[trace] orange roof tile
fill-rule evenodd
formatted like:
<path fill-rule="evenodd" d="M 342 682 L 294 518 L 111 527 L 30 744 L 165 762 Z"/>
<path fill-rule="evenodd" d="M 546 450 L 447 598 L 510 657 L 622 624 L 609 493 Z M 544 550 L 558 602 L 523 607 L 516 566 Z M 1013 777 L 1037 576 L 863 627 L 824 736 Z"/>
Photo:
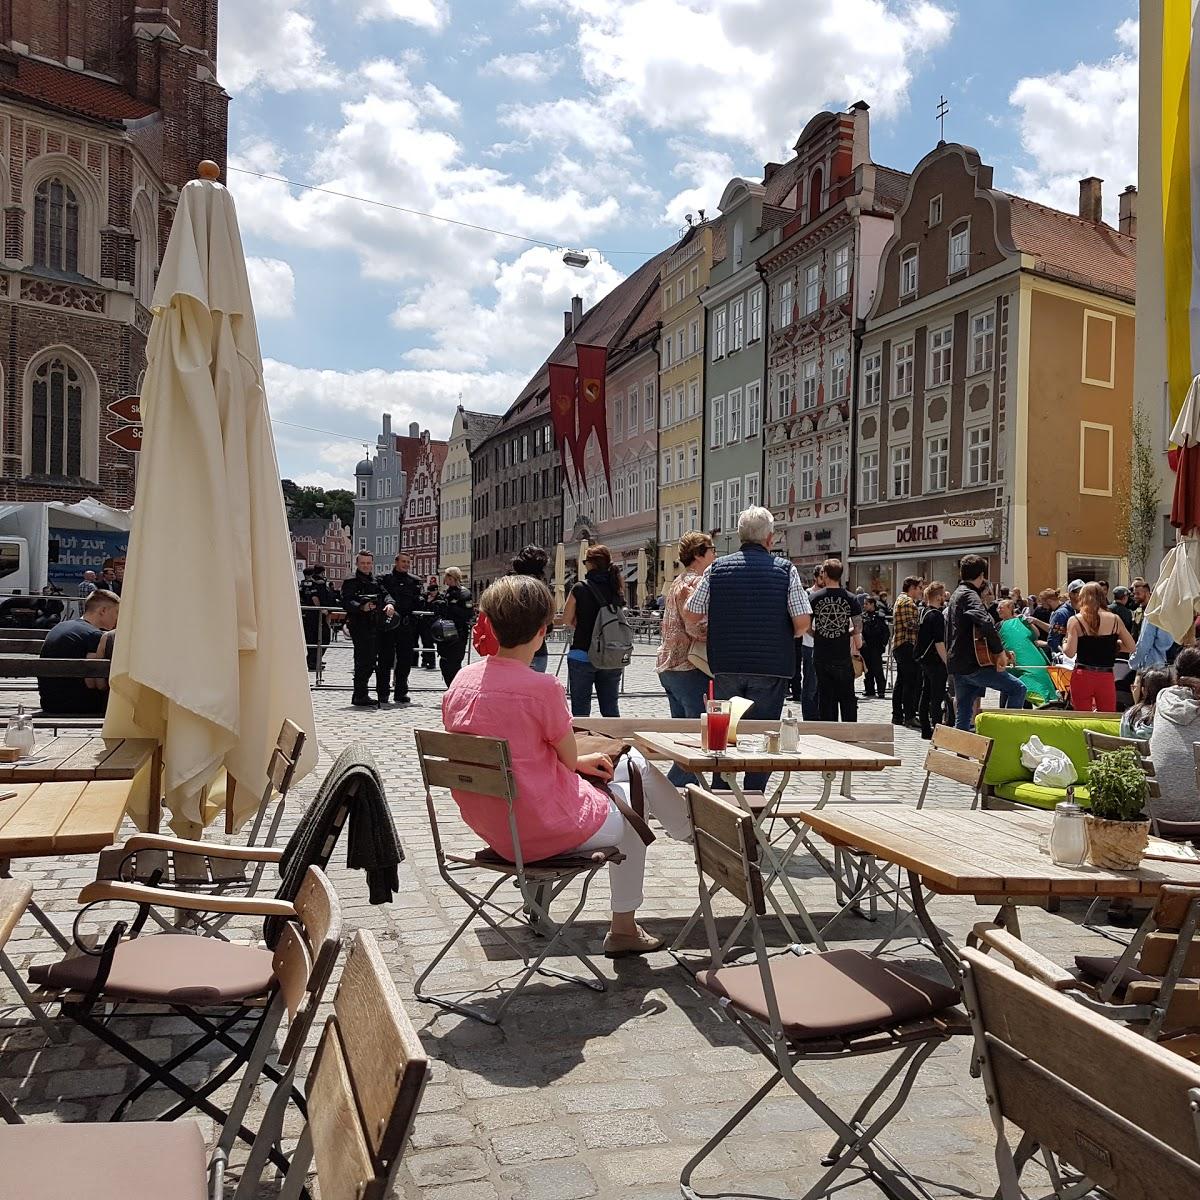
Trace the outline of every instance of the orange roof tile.
<path fill-rule="evenodd" d="M 1135 292 L 1136 238 L 1121 233 L 1104 223 L 1095 224 L 1074 215 L 1010 194 L 1013 239 L 1019 250 L 1038 259 L 1046 273 L 1064 280 L 1118 295 L 1132 300 Z"/>
<path fill-rule="evenodd" d="M 40 105 L 99 120 L 111 121 L 136 120 L 158 112 L 156 106 L 137 99 L 118 84 L 95 78 L 78 71 L 16 55 L 8 60 L 9 71 L 0 70 L 0 94 L 31 101 Z"/>

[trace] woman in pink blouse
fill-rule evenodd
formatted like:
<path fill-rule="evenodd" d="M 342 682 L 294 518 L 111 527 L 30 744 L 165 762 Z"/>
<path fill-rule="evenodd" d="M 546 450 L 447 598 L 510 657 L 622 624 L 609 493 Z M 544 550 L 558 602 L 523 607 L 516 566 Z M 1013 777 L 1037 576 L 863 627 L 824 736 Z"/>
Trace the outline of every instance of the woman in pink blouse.
<path fill-rule="evenodd" d="M 480 609 L 488 617 L 500 647 L 495 655 L 477 660 L 458 673 L 441 701 L 445 730 L 507 740 L 516 786 L 514 817 L 525 862 L 615 845 L 625 857 L 621 863 L 609 864 L 612 916 L 603 951 L 612 958 L 658 950 L 663 943 L 638 926 L 635 912 L 642 902 L 646 846 L 609 797 L 576 771 L 606 782 L 614 779 L 614 764 L 606 754 L 579 755 L 563 689 L 556 677 L 530 670 L 533 657 L 543 642 L 554 612 L 553 596 L 542 581 L 528 576 L 506 576 L 487 588 L 480 601 Z M 515 857 L 505 804 L 493 798 L 452 788 L 463 819 L 492 849 L 511 861 Z"/>
<path fill-rule="evenodd" d="M 660 681 L 667 695 L 671 718 L 699 718 L 703 710 L 710 677 L 691 663 L 688 656 L 693 645 L 699 643 L 703 648 L 707 620 L 700 625 L 700 637 L 691 636 L 684 627 L 683 611 L 702 575 L 716 557 L 714 545 L 710 536 L 704 532 L 693 531 L 685 534 L 678 543 L 678 558 L 685 571 L 672 582 L 666 597 L 661 629 L 662 639 L 657 658 L 656 667 Z M 699 782 L 696 776 L 673 764 L 667 776 L 676 786 Z"/>

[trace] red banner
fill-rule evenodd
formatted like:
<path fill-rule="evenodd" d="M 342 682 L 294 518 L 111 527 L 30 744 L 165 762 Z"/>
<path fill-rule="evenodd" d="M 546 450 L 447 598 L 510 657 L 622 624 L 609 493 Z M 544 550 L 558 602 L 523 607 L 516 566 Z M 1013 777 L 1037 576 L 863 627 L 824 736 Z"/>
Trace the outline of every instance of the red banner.
<path fill-rule="evenodd" d="M 611 498 L 611 476 L 607 435 L 605 384 L 607 350 L 603 347 L 577 344 L 576 349 L 579 372 L 579 392 L 577 462 L 581 477 L 585 450 L 590 434 L 594 430 L 597 438 L 607 487 Z"/>
<path fill-rule="evenodd" d="M 566 481 L 569 487 L 571 473 L 568 467 L 567 455 L 569 450 L 573 461 L 576 457 L 578 392 L 578 368 L 569 365 L 551 363 L 549 367 L 550 410 L 554 437 Z"/>

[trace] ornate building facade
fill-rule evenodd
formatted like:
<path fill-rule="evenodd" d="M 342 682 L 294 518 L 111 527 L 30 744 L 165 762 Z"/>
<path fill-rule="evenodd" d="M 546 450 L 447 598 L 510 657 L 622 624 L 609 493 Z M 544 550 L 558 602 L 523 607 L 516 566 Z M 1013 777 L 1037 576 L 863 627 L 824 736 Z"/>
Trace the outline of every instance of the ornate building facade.
<path fill-rule="evenodd" d="M 471 504 L 472 498 L 471 447 L 486 438 L 499 420 L 499 415 L 470 412 L 459 405 L 454 417 L 440 483 L 440 571 L 455 567 L 462 571 L 465 580 L 469 577 L 471 565 Z"/>
<path fill-rule="evenodd" d="M 796 157 L 782 166 L 768 165 L 767 199 L 795 213 L 782 228 L 779 244 L 764 254 L 759 263 L 771 295 L 765 440 L 765 501 L 777 518 L 776 548 L 807 572 L 829 556 L 847 556 L 850 537 L 850 412 L 855 383 L 855 326 L 871 306 L 879 255 L 889 236 L 907 177 L 870 161 L 868 107 L 860 101 L 846 113 L 820 113 L 810 120 L 796 143 Z"/>
<path fill-rule="evenodd" d="M 401 549 L 412 558 L 411 572 L 422 577 L 439 572 L 439 551 L 440 483 L 448 448 L 445 441 L 432 442 L 427 431 L 421 434 L 406 502 L 401 537 Z"/>
<path fill-rule="evenodd" d="M 0 207 L 3 217 L 3 256 L 0 260 L 0 325 L 5 330 L 0 358 L 0 499 L 75 501 L 89 495 L 120 508 L 133 502 L 136 454 L 108 439 L 124 422 L 107 405 L 139 390 L 150 320 L 148 307 L 179 190 L 206 157 L 224 167 L 228 97 L 216 80 L 217 3 L 172 0 L 140 5 L 131 0 L 93 0 L 89 4 L 0 2 Z"/>
<path fill-rule="evenodd" d="M 328 583 L 336 589 L 354 571 L 351 533 L 335 515 L 329 521 L 319 518 L 296 519 L 290 523 L 289 532 L 293 547 L 293 557 L 307 567 L 324 566 Z"/>

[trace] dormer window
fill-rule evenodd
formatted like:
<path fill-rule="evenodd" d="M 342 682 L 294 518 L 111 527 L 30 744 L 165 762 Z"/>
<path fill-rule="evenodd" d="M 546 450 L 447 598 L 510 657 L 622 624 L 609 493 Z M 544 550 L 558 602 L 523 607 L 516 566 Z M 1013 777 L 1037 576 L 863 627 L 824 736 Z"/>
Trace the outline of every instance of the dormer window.
<path fill-rule="evenodd" d="M 967 271 L 969 267 L 970 255 L 970 228 L 968 222 L 962 221 L 952 229 L 949 238 L 949 275 L 953 276 Z"/>
<path fill-rule="evenodd" d="M 910 248 L 902 253 L 900 260 L 899 293 L 902 298 L 915 295 L 917 291 L 918 279 L 918 252 L 916 248 Z"/>
<path fill-rule="evenodd" d="M 931 228 L 940 224 L 942 220 L 943 204 L 942 195 L 940 194 L 931 199 L 929 205 L 929 219 L 928 223 Z"/>

